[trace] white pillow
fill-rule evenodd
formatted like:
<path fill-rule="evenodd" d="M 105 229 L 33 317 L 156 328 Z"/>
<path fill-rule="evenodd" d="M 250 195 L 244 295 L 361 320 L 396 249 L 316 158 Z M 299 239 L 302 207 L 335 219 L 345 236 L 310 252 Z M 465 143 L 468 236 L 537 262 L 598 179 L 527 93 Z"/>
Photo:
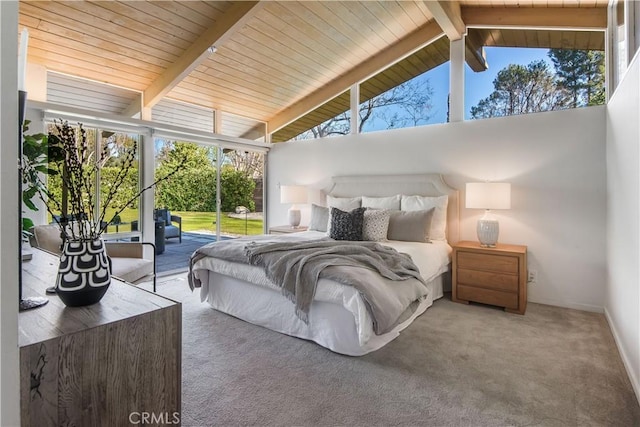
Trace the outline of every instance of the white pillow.
<path fill-rule="evenodd" d="M 447 215 L 448 195 L 433 197 L 413 195 L 415 196 L 408 196 L 402 195 L 401 202 L 401 211 L 407 211 L 428 210 L 435 207 L 435 209 L 432 220 L 429 236 L 431 240 L 437 240 L 446 241 L 446 231 Z"/>
<path fill-rule="evenodd" d="M 339 197 L 333 197 L 327 194 L 326 199 L 328 208 L 334 207 L 346 212 L 353 210 L 362 206 L 362 197 L 349 198 Z"/>
<path fill-rule="evenodd" d="M 400 206 L 401 196 L 399 195 L 388 197 L 370 197 L 362 196 L 362 207 L 377 209 L 400 210 Z"/>
<path fill-rule="evenodd" d="M 362 233 L 362 240 L 369 241 L 386 241 L 391 211 L 385 210 L 367 209 L 364 213 L 364 217 Z"/>

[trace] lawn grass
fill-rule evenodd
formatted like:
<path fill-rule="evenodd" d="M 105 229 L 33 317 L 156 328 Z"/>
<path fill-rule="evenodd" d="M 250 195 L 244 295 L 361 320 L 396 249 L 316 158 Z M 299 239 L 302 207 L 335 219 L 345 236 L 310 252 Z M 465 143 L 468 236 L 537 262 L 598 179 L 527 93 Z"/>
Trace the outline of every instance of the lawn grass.
<path fill-rule="evenodd" d="M 216 216 L 215 212 L 194 212 L 172 211 L 172 215 L 176 215 L 182 217 L 182 231 L 194 231 L 216 233 L 216 226 L 215 222 Z M 245 219 L 230 218 L 227 213 L 221 213 L 221 234 L 226 235 L 254 235 L 263 234 L 263 220 L 250 219 L 245 222 Z M 127 209 L 120 214 L 122 223 L 129 223 L 118 227 L 120 232 L 130 231 L 130 223 L 135 220 L 138 220 L 138 209 Z M 115 232 L 115 226 L 109 226 L 108 232 Z M 109 212 L 106 218 L 110 219 L 113 213 Z"/>

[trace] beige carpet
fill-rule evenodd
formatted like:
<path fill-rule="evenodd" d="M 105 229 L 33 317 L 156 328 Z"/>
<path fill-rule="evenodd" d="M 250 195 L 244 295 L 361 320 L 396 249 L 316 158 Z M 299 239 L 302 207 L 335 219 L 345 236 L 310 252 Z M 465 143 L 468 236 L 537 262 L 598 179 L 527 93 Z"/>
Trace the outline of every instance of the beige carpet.
<path fill-rule="evenodd" d="M 526 316 L 512 315 L 488 306 L 455 304 L 446 297 L 438 301 L 395 340 L 381 350 L 357 358 L 338 355 L 313 343 L 279 334 L 220 313 L 199 302 L 199 294 L 191 294 L 184 275 L 160 280 L 159 292 L 183 303 L 183 390 L 182 421 L 184 426 L 235 425 L 388 425 L 471 426 L 640 426 L 640 409 L 603 315 L 529 303 Z"/>

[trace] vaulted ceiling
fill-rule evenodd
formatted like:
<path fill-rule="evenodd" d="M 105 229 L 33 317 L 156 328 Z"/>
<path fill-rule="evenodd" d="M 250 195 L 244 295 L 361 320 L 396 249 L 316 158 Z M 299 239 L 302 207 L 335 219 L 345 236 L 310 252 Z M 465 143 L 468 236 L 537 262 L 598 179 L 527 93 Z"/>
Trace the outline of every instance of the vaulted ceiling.
<path fill-rule="evenodd" d="M 603 50 L 607 15 L 607 0 L 464 0 L 457 1 L 238 1 L 20 1 L 19 25 L 30 31 L 28 61 L 43 65 L 47 69 L 138 91 L 142 94 L 142 105 L 147 109 L 166 97 L 266 122 L 270 133 L 278 132 L 276 140 L 285 140 L 331 117 L 337 109 L 344 111 L 344 93 L 352 84 L 367 81 L 361 90 L 371 97 L 449 60 L 448 39 L 457 39 L 467 33 L 466 60 L 473 70 L 481 71 L 486 67 L 483 46 L 553 47 Z M 122 109 L 123 114 L 134 115 L 139 109 L 140 100 Z M 334 105 L 322 110 L 312 111 L 335 97 Z"/>

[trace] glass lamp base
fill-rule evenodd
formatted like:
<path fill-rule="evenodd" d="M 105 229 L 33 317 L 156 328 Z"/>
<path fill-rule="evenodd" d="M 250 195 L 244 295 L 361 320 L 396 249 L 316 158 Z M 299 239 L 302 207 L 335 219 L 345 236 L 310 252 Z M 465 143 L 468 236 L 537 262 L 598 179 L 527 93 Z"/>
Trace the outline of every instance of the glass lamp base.
<path fill-rule="evenodd" d="M 479 219 L 477 225 L 477 233 L 478 239 L 482 247 L 495 247 L 497 243 L 499 232 L 499 224 L 497 220 L 493 220 Z"/>
<path fill-rule="evenodd" d="M 301 213 L 299 209 L 291 208 L 288 212 L 288 217 L 289 223 L 293 229 L 298 227 L 301 221 Z"/>

